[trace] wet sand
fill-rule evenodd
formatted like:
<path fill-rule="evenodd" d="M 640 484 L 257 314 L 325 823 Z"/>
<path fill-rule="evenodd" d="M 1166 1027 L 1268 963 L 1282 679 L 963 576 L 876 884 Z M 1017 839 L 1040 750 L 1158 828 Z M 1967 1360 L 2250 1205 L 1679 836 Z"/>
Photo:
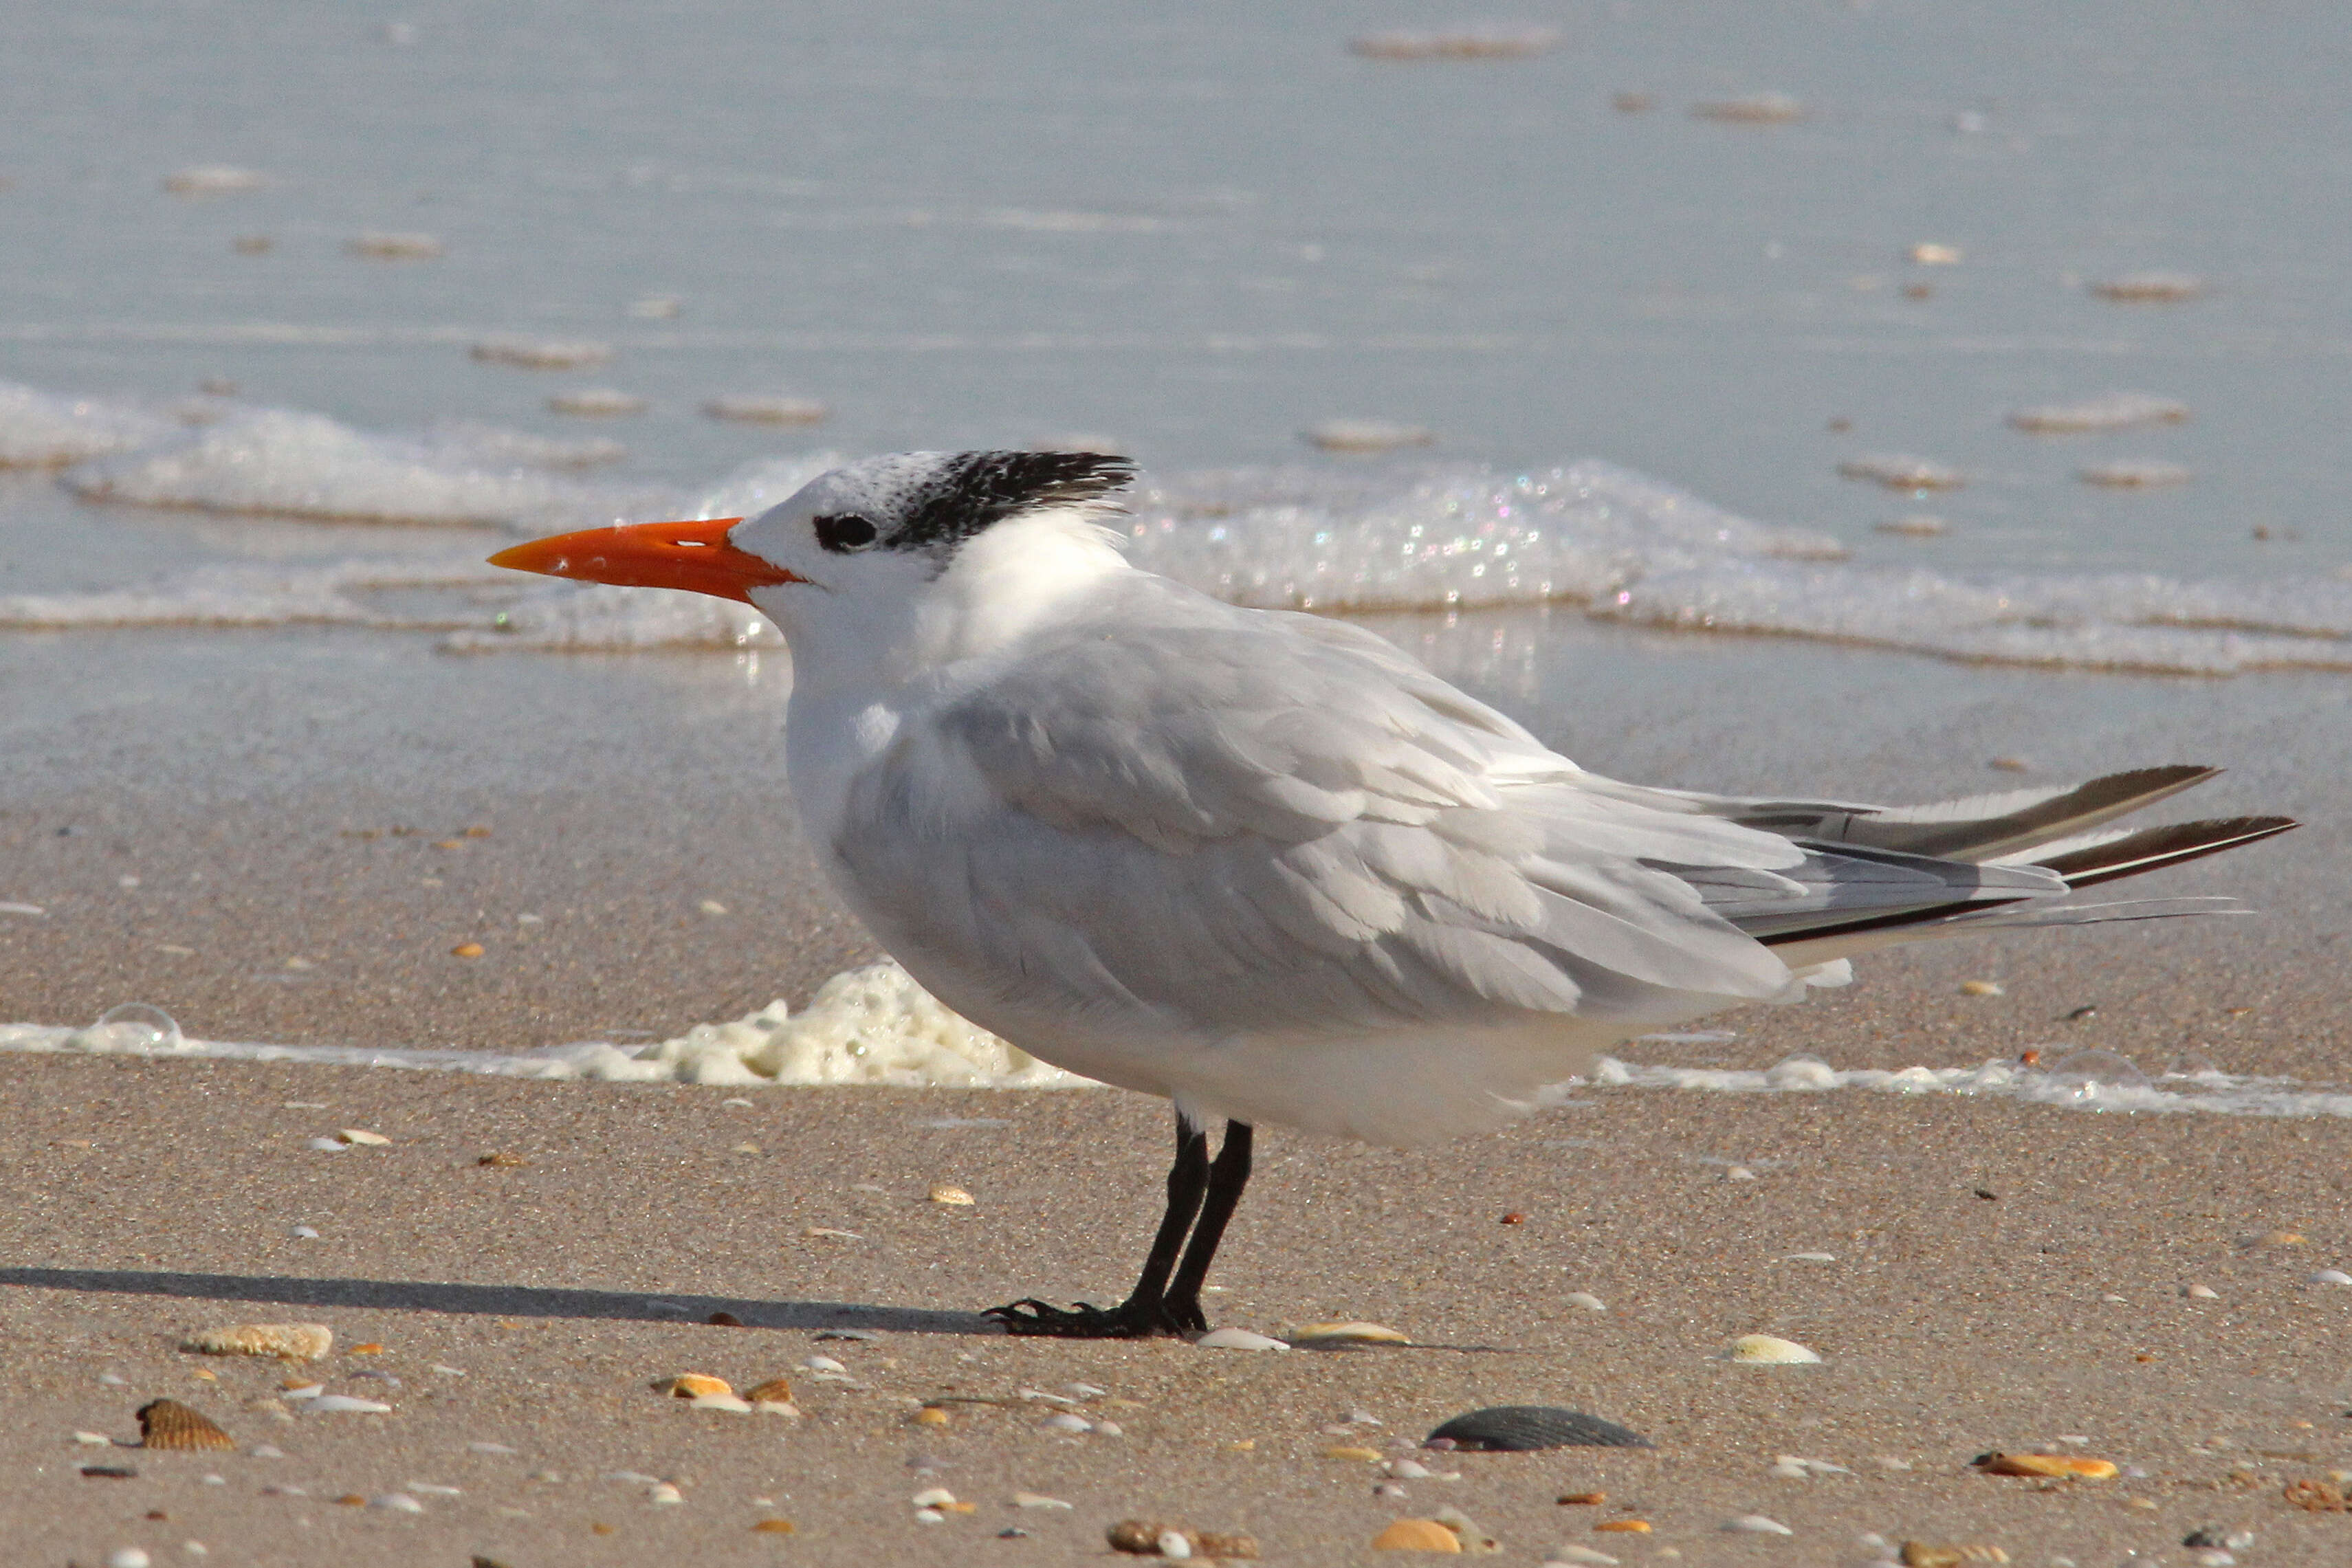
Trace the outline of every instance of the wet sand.
<path fill-rule="evenodd" d="M 1326 1147 L 1274 1131 L 1210 1298 L 1221 1321 L 1270 1332 L 1309 1319 L 1364 1318 L 1400 1327 L 1430 1348 L 1247 1354 L 1178 1344 L 1054 1344 L 980 1335 L 968 1309 L 1023 1294 L 1103 1299 L 1122 1290 L 1154 1211 L 1165 1132 L 1156 1105 L 1110 1094 L 775 1090 L 732 1107 L 724 1089 L 526 1084 L 360 1070 L 0 1060 L 15 1222 L 0 1291 L 12 1417 L 0 1446 L 17 1561 L 93 1563 L 134 1542 L 168 1562 L 193 1538 L 229 1563 L 512 1563 L 1049 1562 L 1102 1558 L 1105 1526 L 1137 1514 L 1254 1533 L 1270 1562 L 1357 1563 L 1390 1519 L 1459 1507 L 1526 1563 L 1567 1539 L 1639 1563 L 1862 1562 L 1859 1535 L 2001 1543 L 2019 1563 L 2111 1563 L 2127 1550 L 2172 1562 L 2193 1529 L 2252 1529 L 2255 1563 L 2332 1561 L 2352 1522 L 2287 1507 L 2281 1484 L 2352 1465 L 2340 1343 L 2352 1321 L 2352 1289 L 2304 1282 L 2347 1256 L 2346 1124 L 2130 1118 L 1872 1095 L 1756 1099 L 1622 1091 L 1433 1154 Z M 1463 1477 L 1376 1498 L 1376 1467 L 1324 1449 L 1415 1438 L 1463 1409 L 1508 1403 L 1560 1403 L 1631 1425 L 1654 1450 L 1409 1456 Z M 278 1416 L 278 1365 L 178 1354 L 182 1334 L 233 1322 L 329 1322 L 339 1344 L 318 1375 L 393 1413 Z M 135 1437 L 134 1408 L 162 1396 L 206 1411 L 248 1452 L 174 1455 L 76 1446 L 77 1429 Z M 647 1385 L 688 1369 L 750 1384 L 792 1375 L 804 1422 L 688 1408 Z M 2047 1486 L 1969 1473 L 1975 1454 L 2045 1448 L 2110 1458 L 2146 1474 Z M 1820 1366 L 1741 1367 L 1715 1359 L 1733 1337 L 1761 1331 L 1816 1347 Z M 1020 1390 L 1108 1389 L 1079 1407 L 1125 1435 L 1060 1436 Z M 415 1517 L 336 1502 L 412 1489 L 457 1486 Z M 934 1484 L 979 1508 L 926 1527 L 908 1500 Z M 315 1153 L 306 1140 L 345 1125 L 381 1131 L 391 1146 Z M 1790 1526 L 1794 1539 L 1729 1536 L 1722 1522 L 1755 1511 Z M 943 1429 L 909 1424 L 920 1401 L 976 1396 Z M 1769 1473 L 1783 1453 L 1853 1470 L 1797 1482 Z M 856 1384 L 819 1383 L 795 1368 L 814 1353 L 836 1355 Z M 674 1481 L 686 1501 L 666 1508 L 616 1471 Z M 1016 1490 L 1064 1498 L 1070 1511 L 1013 1509 Z M 936 1181 L 969 1188 L 970 1209 L 924 1200 Z M 1643 1537 L 1591 1532 L 1614 1516 L 1650 1521 Z M 872 1331 L 869 1342 L 818 1342 L 820 1324 Z M 1599 1510 L 1553 1500 L 1588 1489 L 1610 1494 Z M 130 1479 L 84 1478 L 89 1463 L 135 1468 Z M 792 1519 L 789 1539 L 751 1532 L 762 1518 Z M 1360 1409 L 1384 1425 L 1325 1432 Z"/>
<path fill-rule="evenodd" d="M 1127 1094 L 757 1090 L 533 1083 L 327 1068 L 0 1057 L 12 1223 L 0 1301 L 12 1403 L 0 1519 L 26 1561 L 94 1563 L 134 1542 L 167 1562 L 197 1539 L 218 1563 L 622 1563 L 1099 1559 L 1105 1524 L 1135 1514 L 1255 1532 L 1271 1561 L 1356 1562 L 1390 1518 L 1459 1507 L 1526 1563 L 1570 1538 L 1633 1563 L 1862 1562 L 1858 1535 L 1998 1542 L 2021 1563 L 2163 1555 L 2197 1527 L 2255 1530 L 2251 1563 L 2326 1560 L 2352 1524 L 2286 1507 L 2280 1484 L 2352 1465 L 2340 1342 L 2352 1291 L 2305 1281 L 2352 1262 L 2345 1123 L 2113 1116 L 1984 1102 L 1608 1090 L 1495 1136 L 1413 1155 L 1313 1145 L 1275 1129 L 1218 1275 L 1217 1317 L 1266 1332 L 1320 1318 L 1373 1319 L 1442 1349 L 1269 1354 L 1003 1341 L 959 1313 L 1017 1296 L 1116 1298 L 1139 1260 L 1165 1169 L 1164 1107 Z M 0 918 L 0 1018 L 73 1023 L 136 998 L 211 1039 L 496 1046 L 658 1035 L 792 997 L 872 949 L 810 875 L 773 762 L 782 683 L 724 659 L 456 660 L 394 640 L 287 633 L 267 643 L 168 633 L 16 642 L 0 895 L 48 912 Z M 2114 1049 L 2157 1071 L 2194 1051 L 2230 1071 L 2343 1081 L 2336 695 L 2325 682 L 2159 683 L 2036 676 L 1785 645 L 1578 634 L 1545 644 L 1577 676 L 1485 656 L 1486 630 L 1428 622 L 1428 655 L 1605 768 L 1667 782 L 1924 793 L 2189 756 L 2240 765 L 2195 807 L 2317 815 L 2293 838 L 2148 881 L 2148 894 L 2245 894 L 2268 915 L 1969 942 L 1871 959 L 1853 990 L 1718 1019 L 1733 1039 L 1633 1049 L 1640 1060 L 1752 1068 L 1802 1050 L 1840 1066 L 1973 1063 L 2032 1047 Z M 1419 1458 L 1465 1476 L 1377 1499 L 1373 1468 L 1322 1450 L 1412 1437 L 1475 1405 L 1564 1403 L 1635 1427 L 1654 1451 Z M 177 1354 L 188 1330 L 295 1318 L 335 1325 L 329 1385 L 395 1409 L 283 1419 L 263 1407 L 280 1369 Z M 76 1429 L 132 1437 L 140 1403 L 182 1397 L 283 1460 L 79 1448 Z M 646 1385 L 685 1369 L 800 1385 L 804 1424 L 679 1408 Z M 1967 1473 L 1973 1455 L 2074 1437 L 2147 1476 L 2045 1487 Z M 1014 1396 L 1080 1380 L 1108 1389 L 1123 1437 L 1051 1435 Z M 1821 1367 L 1730 1367 L 1714 1357 L 1753 1331 L 1813 1344 Z M 1599 1488 L 1655 1529 L 1602 1535 L 1557 1494 Z M 415 1516 L 336 1503 L 415 1482 L 462 1488 Z M 913 1403 L 955 1392 L 1015 1401 L 961 1406 L 945 1431 L 907 1425 Z M 980 1506 L 926 1527 L 908 1500 L 934 1484 Z M 383 1132 L 391 1147 L 320 1154 L 307 1140 L 348 1126 Z M 1855 1471 L 1794 1482 L 1767 1473 L 1780 1453 Z M 866 1386 L 813 1383 L 793 1367 L 829 1352 Z M 1992 745 L 2032 747 L 2036 775 L 1987 772 Z M 1748 1511 L 1789 1524 L 1793 1540 L 1722 1533 Z M 675 1480 L 687 1501 L 662 1507 L 616 1471 Z M 922 1201 L 937 1180 L 971 1189 L 969 1210 Z M 1069 1511 L 1012 1509 L 1016 1489 L 1066 1498 Z M 873 1343 L 815 1343 L 826 1324 L 875 1332 Z M 1358 1407 L 1385 1425 L 1327 1435 Z"/>

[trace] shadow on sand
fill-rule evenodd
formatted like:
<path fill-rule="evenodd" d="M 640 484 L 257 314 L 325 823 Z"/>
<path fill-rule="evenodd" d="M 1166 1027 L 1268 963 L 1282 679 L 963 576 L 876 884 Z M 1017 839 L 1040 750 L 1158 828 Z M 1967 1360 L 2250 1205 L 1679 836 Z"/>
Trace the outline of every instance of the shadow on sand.
<path fill-rule="evenodd" d="M 724 1312 L 744 1327 L 990 1335 L 1003 1333 L 996 1323 L 979 1313 L 832 1302 L 753 1300 L 704 1296 L 353 1279 L 324 1279 L 124 1270 L 0 1268 L 0 1285 L 315 1307 L 340 1307 L 529 1318 L 629 1320 L 673 1323 L 706 1322 Z"/>

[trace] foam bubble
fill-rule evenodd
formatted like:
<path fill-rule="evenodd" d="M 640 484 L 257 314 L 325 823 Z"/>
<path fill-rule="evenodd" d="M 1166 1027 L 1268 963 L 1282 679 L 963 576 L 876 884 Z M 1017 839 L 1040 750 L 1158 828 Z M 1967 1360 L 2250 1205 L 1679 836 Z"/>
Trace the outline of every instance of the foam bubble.
<path fill-rule="evenodd" d="M 477 465 L 479 450 L 364 433 L 321 415 L 264 409 L 230 418 L 185 436 L 82 465 L 66 474 L 66 485 L 86 498 L 154 506 L 336 520 L 439 525 L 582 526 L 626 515 L 658 516 L 677 502 L 669 492 L 596 487 L 540 473 Z"/>
<path fill-rule="evenodd" d="M 59 466 L 129 451 L 169 437 L 175 428 L 169 421 L 128 403 L 95 398 L 58 396 L 17 383 L 0 382 L 0 468 Z"/>

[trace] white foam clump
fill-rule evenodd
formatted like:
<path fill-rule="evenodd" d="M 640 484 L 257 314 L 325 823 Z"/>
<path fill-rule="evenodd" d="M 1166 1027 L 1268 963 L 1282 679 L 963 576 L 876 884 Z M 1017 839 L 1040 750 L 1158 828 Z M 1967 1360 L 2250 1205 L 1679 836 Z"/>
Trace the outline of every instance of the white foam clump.
<path fill-rule="evenodd" d="M 167 420 L 127 402 L 97 398 L 57 395 L 18 383 L 0 382 L 0 468 L 59 466 L 136 449 L 176 434 L 176 427 Z"/>
<path fill-rule="evenodd" d="M 1202 472 L 1160 481 L 1139 496 L 1129 528 L 1130 559 L 1220 597 L 1256 607 L 1327 611 L 1412 610 L 1601 600 L 1651 571 L 1727 557 L 1831 559 L 1846 552 L 1824 534 L 1754 523 L 1613 465 L 1588 460 L 1549 470 L 1513 474 L 1471 464 L 1415 465 L 1362 477 L 1326 468 L 1271 467 Z"/>
<path fill-rule="evenodd" d="M 0 1024 L 0 1050 L 36 1053 L 278 1061 L 453 1071 L 503 1077 L 755 1086 L 852 1085 L 984 1089 L 1052 1089 L 1090 1086 L 1093 1082 L 1048 1065 L 947 1009 L 894 963 L 885 963 L 833 976 L 797 1017 L 781 1001 L 730 1022 L 696 1026 L 675 1039 L 638 1047 L 588 1041 L 517 1051 L 282 1045 L 190 1040 L 160 1010 L 135 1006 L 116 1009 L 96 1024 L 81 1029 Z"/>
<path fill-rule="evenodd" d="M 150 584 L 89 591 L 0 595 L 0 627 L 50 629 L 181 625 L 253 626 L 340 624 L 394 630 L 441 630 L 488 622 L 492 612 L 459 597 L 439 610 L 387 611 L 369 603 L 365 595 L 383 591 L 444 590 L 467 595 L 505 588 L 505 576 L 476 557 L 436 560 L 354 559 L 320 565 L 226 563 L 201 566 L 178 578 Z"/>
<path fill-rule="evenodd" d="M 1795 1056 L 1763 1070 L 1709 1069 L 1631 1063 L 1603 1056 L 1593 1080 L 1594 1086 L 1693 1090 L 1738 1093 L 1811 1092 L 1853 1089 L 1906 1094 L 1981 1096 L 2097 1112 L 2198 1113 L 2280 1117 L 2352 1117 L 2352 1092 L 2309 1087 L 2284 1078 L 2233 1075 L 2212 1070 L 2164 1073 L 2152 1080 L 2124 1058 L 2105 1051 L 2085 1051 L 2061 1058 L 2045 1069 L 1998 1059 L 1972 1067 L 1838 1070 L 1814 1058 Z"/>
<path fill-rule="evenodd" d="M 609 521 L 621 515 L 658 516 L 677 503 L 667 492 L 593 486 L 509 461 L 504 466 L 476 441 L 413 439 L 362 432 L 323 415 L 261 409 L 127 453 L 87 462 L 68 471 L 64 483 L 85 498 L 161 507 L 332 520 L 435 525 L 512 526 L 538 530 Z"/>

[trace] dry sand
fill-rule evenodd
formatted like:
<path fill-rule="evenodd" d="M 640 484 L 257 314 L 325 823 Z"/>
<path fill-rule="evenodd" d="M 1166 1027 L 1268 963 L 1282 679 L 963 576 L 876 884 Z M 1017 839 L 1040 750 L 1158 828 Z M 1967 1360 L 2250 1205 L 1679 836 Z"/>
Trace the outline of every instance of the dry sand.
<path fill-rule="evenodd" d="M 2191 1529 L 2252 1529 L 2247 1563 L 2352 1560 L 2352 1517 L 2291 1510 L 2281 1484 L 2352 1466 L 2343 1346 L 2352 1290 L 2306 1282 L 2352 1261 L 2345 1122 L 2122 1116 L 1949 1100 L 1605 1091 L 1498 1135 L 1412 1155 L 1316 1145 L 1269 1130 L 1211 1312 L 1256 1330 L 1338 1316 L 1389 1322 L 1433 1348 L 1266 1354 L 1003 1340 L 967 1314 L 1013 1296 L 1117 1298 L 1158 1211 L 1165 1108 L 1125 1094 L 751 1090 L 532 1083 L 366 1070 L 0 1057 L 12 1228 L 0 1282 L 0 1375 L 13 1393 L 0 1446 L 0 1522 L 12 1563 L 96 1564 L 134 1542 L 165 1563 L 200 1540 L 215 1563 L 955 1562 L 1102 1558 L 1104 1525 L 1133 1514 L 1255 1533 L 1271 1562 L 1360 1563 L 1388 1520 L 1459 1507 L 1528 1563 L 1569 1539 L 1640 1563 L 1860 1563 L 1859 1535 L 1999 1542 L 2020 1563 L 2186 1562 Z M 773 766 L 781 683 L 720 659 L 455 661 L 387 640 L 281 635 L 265 674 L 227 639 L 166 634 L 20 641 L 6 651 L 12 747 L 0 756 L 0 896 L 49 911 L 0 920 L 0 1019 L 78 1023 L 122 1000 L 157 1002 L 210 1038 L 491 1046 L 666 1033 L 808 988 L 872 949 L 810 877 Z M 1648 727 L 1550 726 L 1591 762 L 1659 781 L 1866 789 L 2012 785 L 1982 759 L 2021 734 L 2050 773 L 2189 757 L 2242 764 L 2205 809 L 2317 813 L 2304 834 L 2174 874 L 2149 893 L 2249 893 L 2271 916 L 1970 943 L 1871 960 L 1853 991 L 1727 1018 L 1734 1040 L 1639 1049 L 1644 1060 L 1757 1067 L 1804 1050 L 1839 1065 L 1958 1064 L 2063 1045 L 2341 1081 L 2341 695 L 2323 682 L 2159 683 L 2044 677 L 1757 644 L 1589 637 L 1573 650 L 1613 704 L 1675 697 Z M 1412 1438 L 1467 1407 L 1519 1401 L 1571 1405 L 1647 1432 L 1655 1450 L 1415 1458 L 1464 1477 L 1376 1498 L 1374 1467 L 1323 1449 Z M 289 1416 L 264 1407 L 282 1369 L 177 1354 L 191 1329 L 293 1318 L 336 1327 L 330 1387 L 393 1404 L 392 1414 Z M 205 1409 L 246 1451 L 178 1456 L 77 1446 L 77 1429 L 135 1437 L 134 1408 L 164 1395 Z M 804 1423 L 683 1408 L 647 1385 L 680 1370 L 798 1383 Z M 2058 1446 L 2147 1472 L 2046 1487 L 1969 1473 L 1979 1452 Z M 1097 1384 L 1121 1437 L 1053 1435 L 1018 1391 Z M 1815 1345 L 1817 1367 L 1732 1367 L 1718 1353 L 1753 1331 Z M 1592 1533 L 1595 1511 L 1552 1500 L 1593 1488 L 1656 1527 L 1648 1536 Z M 951 1394 L 1010 1400 L 959 1406 L 944 1431 L 907 1424 L 913 1403 Z M 392 1146 L 320 1154 L 307 1140 L 345 1126 L 381 1131 Z M 918 1524 L 909 1498 L 938 1484 L 978 1509 Z M 1768 1473 L 1780 1453 L 1853 1470 L 1799 1482 Z M 342 1505 L 418 1483 L 421 1516 Z M 830 1352 L 863 1386 L 813 1382 L 793 1367 Z M 675 1480 L 687 1500 L 663 1507 L 615 1471 Z M 1784 1521 L 1791 1539 L 1724 1534 L 1746 1512 Z M 967 1210 L 922 1201 L 944 1179 L 978 1196 Z M 1067 1499 L 1069 1511 L 1013 1509 L 1015 1490 Z M 1967 977 L 2001 979 L 2005 997 L 1963 998 Z M 1354 1408 L 1385 1425 L 1327 1434 Z M 828 1324 L 879 1337 L 817 1343 Z"/>

